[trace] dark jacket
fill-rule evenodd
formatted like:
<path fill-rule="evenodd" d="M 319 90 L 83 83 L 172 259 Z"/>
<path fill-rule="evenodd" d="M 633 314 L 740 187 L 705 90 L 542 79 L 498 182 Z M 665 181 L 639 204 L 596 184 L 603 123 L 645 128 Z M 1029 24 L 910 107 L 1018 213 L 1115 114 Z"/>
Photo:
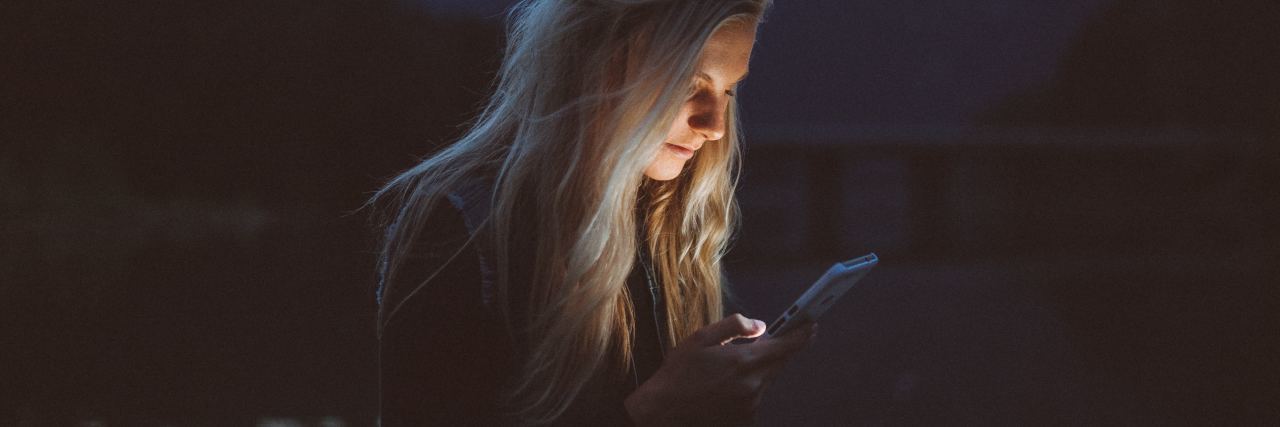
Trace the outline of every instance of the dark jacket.
<path fill-rule="evenodd" d="M 498 407 L 501 391 L 516 375 L 524 355 L 518 342 L 525 338 L 506 330 L 497 313 L 493 287 L 494 268 L 487 249 L 476 239 L 468 241 L 479 220 L 487 215 L 488 187 L 466 184 L 434 209 L 396 277 L 380 281 L 377 300 L 385 307 L 384 315 L 399 304 L 399 311 L 385 319 L 379 347 L 381 425 L 386 426 L 450 425 L 496 425 L 513 424 Z M 665 325 L 660 287 L 647 278 L 638 263 L 628 282 L 636 314 L 635 368 L 621 379 L 599 372 L 556 425 L 631 425 L 622 401 L 660 366 L 663 357 L 662 336 Z M 522 310 L 518 290 L 521 274 L 530 270 L 512 255 L 512 310 Z M 415 293 L 410 292 L 421 282 L 428 282 Z M 512 243 L 531 246 L 528 239 Z"/>

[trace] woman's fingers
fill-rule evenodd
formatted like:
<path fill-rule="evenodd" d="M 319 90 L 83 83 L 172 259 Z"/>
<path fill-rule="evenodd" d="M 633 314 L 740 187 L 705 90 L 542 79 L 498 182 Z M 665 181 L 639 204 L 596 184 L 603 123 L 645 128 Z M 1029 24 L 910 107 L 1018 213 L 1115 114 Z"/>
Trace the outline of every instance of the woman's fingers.
<path fill-rule="evenodd" d="M 743 344 L 751 347 L 750 357 L 745 361 L 748 366 L 760 366 L 783 360 L 804 347 L 814 334 L 815 324 L 809 324 L 781 336 L 774 336 L 766 337 L 749 344 Z"/>
<path fill-rule="evenodd" d="M 765 332 L 766 326 L 763 321 L 749 319 L 739 314 L 734 314 L 703 328 L 690 336 L 689 341 L 694 345 L 701 347 L 723 345 L 737 338 L 756 338 Z"/>
<path fill-rule="evenodd" d="M 766 391 L 771 387 L 773 383 L 789 360 L 785 358 L 779 358 L 765 364 L 751 374 L 755 378 L 750 381 L 755 381 L 757 385 L 754 391 L 754 395 L 752 401 L 752 406 L 758 406 Z"/>

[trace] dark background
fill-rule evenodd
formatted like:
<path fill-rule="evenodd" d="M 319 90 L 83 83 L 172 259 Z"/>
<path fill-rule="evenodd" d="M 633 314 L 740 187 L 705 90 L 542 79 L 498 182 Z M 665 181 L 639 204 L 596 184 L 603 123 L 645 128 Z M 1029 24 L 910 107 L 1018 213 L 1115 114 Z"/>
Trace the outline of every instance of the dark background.
<path fill-rule="evenodd" d="M 952 2 L 807 0 L 778 2 L 763 29 L 742 98 L 747 138 L 741 198 L 745 222 L 728 265 L 741 311 L 769 321 L 830 263 L 876 250 L 883 264 L 825 318 L 819 340 L 787 369 L 766 398 L 760 425 L 1041 424 L 1265 424 L 1280 421 L 1280 343 L 1276 333 L 1280 151 L 1280 6 L 1272 1 L 1121 0 Z M 373 230 L 359 205 L 380 182 L 460 134 L 485 97 L 499 59 L 503 1 L 309 0 L 186 2 L 10 1 L 0 7 L 0 425 L 370 425 L 376 417 Z"/>

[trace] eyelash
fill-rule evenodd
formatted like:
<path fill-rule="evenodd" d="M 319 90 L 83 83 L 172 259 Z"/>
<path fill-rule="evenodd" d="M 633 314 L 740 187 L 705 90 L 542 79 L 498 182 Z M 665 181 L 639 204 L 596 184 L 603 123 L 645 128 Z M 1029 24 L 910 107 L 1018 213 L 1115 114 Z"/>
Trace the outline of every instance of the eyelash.
<path fill-rule="evenodd" d="M 728 89 L 728 91 L 724 91 L 724 95 L 727 95 L 731 97 L 737 97 L 737 89 Z M 694 96 L 694 93 L 698 93 L 698 87 L 689 87 L 689 96 Z"/>
<path fill-rule="evenodd" d="M 737 97 L 737 89 L 729 89 L 724 92 L 727 96 L 732 97 Z M 697 88 L 698 87 L 694 86 L 689 89 L 688 93 L 690 97 L 697 93 Z"/>

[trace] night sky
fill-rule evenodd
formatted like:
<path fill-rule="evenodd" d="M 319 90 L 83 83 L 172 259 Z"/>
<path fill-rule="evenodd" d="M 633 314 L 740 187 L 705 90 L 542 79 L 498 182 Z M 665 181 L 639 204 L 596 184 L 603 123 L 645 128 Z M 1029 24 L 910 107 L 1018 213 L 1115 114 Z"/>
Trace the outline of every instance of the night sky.
<path fill-rule="evenodd" d="M 1052 78 L 1064 50 L 1086 20 L 1108 2 L 1101 0 L 1061 1 L 982 0 L 963 2 L 909 1 L 777 0 L 761 31 L 753 59 L 751 75 L 742 86 L 745 127 L 752 129 L 809 125 L 843 128 L 867 128 L 898 130 L 971 125 L 975 116 L 1011 93 L 1036 89 Z M 422 0 L 423 7 L 433 13 L 502 21 L 504 8 L 515 2 L 498 0 Z"/>

